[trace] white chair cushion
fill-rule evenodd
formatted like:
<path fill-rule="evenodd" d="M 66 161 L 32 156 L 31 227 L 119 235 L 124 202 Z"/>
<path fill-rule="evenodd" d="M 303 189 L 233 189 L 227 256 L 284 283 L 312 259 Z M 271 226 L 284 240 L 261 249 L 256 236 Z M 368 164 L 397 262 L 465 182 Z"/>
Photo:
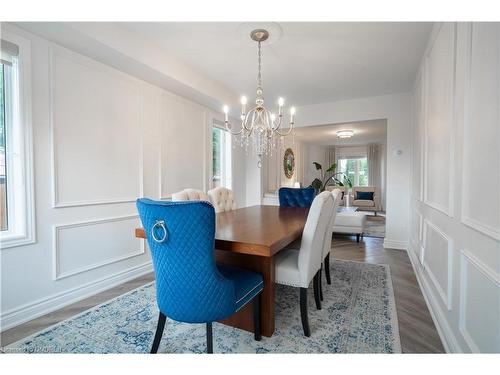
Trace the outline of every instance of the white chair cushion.
<path fill-rule="evenodd" d="M 234 199 L 234 194 L 232 190 L 222 187 L 217 187 L 207 192 L 211 202 L 213 204 L 216 213 L 234 210 L 236 209 L 236 203 Z"/>
<path fill-rule="evenodd" d="M 189 188 L 176 193 L 172 193 L 172 201 L 195 201 L 200 200 L 205 201 L 209 201 L 209 199 L 208 195 L 204 192 L 200 190 L 192 189 Z"/>
<path fill-rule="evenodd" d="M 295 249 L 286 249 L 288 250 L 283 250 L 278 253 L 275 260 L 276 268 L 275 279 L 278 284 L 288 285 L 296 287 L 300 287 L 300 277 L 298 265 L 299 254 L 299 250 Z"/>

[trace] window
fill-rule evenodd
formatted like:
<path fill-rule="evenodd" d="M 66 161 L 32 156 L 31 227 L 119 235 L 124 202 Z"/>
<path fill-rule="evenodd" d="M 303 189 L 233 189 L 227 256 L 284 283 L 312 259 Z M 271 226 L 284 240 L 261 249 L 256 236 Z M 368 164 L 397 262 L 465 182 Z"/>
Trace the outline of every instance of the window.
<path fill-rule="evenodd" d="M 4 63 L 0 64 L 0 231 L 4 231 L 8 230 L 7 201 L 6 172 L 6 157 L 5 159 L 6 150 L 5 117 L 5 106 Z"/>
<path fill-rule="evenodd" d="M 232 187 L 232 176 L 231 153 L 231 137 L 230 133 L 215 125 L 214 125 L 212 129 L 212 188 L 222 186 L 231 189 Z"/>
<path fill-rule="evenodd" d="M 346 173 L 354 186 L 368 186 L 368 171 L 367 158 L 351 158 L 347 159 L 338 159 L 339 171 Z"/>
<path fill-rule="evenodd" d="M 31 128 L 29 112 L 29 69 L 29 42 L 2 30 L 0 69 L 0 228 L 1 248 L 11 247 L 34 242 L 33 230 L 34 220 L 32 199 L 31 148 Z"/>

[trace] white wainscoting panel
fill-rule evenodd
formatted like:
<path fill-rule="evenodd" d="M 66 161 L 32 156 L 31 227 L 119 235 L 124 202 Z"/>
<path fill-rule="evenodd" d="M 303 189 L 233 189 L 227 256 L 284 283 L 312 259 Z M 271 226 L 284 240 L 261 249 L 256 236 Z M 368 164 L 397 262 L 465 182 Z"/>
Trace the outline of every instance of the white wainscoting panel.
<path fill-rule="evenodd" d="M 207 190 L 205 174 L 207 142 L 207 127 L 211 126 L 204 107 L 176 96 L 164 93 L 162 97 L 161 114 L 162 141 L 161 142 L 161 198 L 169 198 L 172 193 L 188 188 Z"/>
<path fill-rule="evenodd" d="M 470 34 L 469 57 L 466 72 L 466 84 L 468 88 L 466 98 L 463 144 L 463 161 L 462 178 L 464 192 L 462 196 L 462 222 L 467 225 L 495 239 L 500 240 L 500 182 L 498 178 L 493 178 L 495 172 L 498 173 L 500 160 L 500 73 L 499 69 L 500 61 L 500 25 L 496 23 L 476 23 L 470 26 Z M 477 131 L 477 124 L 481 124 L 481 131 Z M 476 199 L 479 194 L 486 199 Z M 478 185 L 478 181 L 485 182 Z"/>
<path fill-rule="evenodd" d="M 127 216 L 116 217 L 54 226 L 54 245 L 53 254 L 54 260 L 53 279 L 57 280 L 74 275 L 140 255 L 145 253 L 144 241 L 135 237 L 133 230 L 141 225 L 138 215 L 131 215 Z"/>
<path fill-rule="evenodd" d="M 423 256 L 422 247 L 422 215 L 415 209 L 412 210 L 411 225 L 411 239 L 413 246 L 413 250 L 417 256 L 420 263 L 422 263 L 422 254 Z"/>
<path fill-rule="evenodd" d="M 468 250 L 462 250 L 461 255 L 460 321 L 459 325 L 461 334 L 472 352 L 481 352 L 500 353 L 500 275 L 483 263 Z"/>
<path fill-rule="evenodd" d="M 424 165 L 425 174 L 424 183 L 424 203 L 444 213 L 449 216 L 453 216 L 454 168 L 454 144 L 453 107 L 454 85 L 455 37 L 455 24 L 445 23 L 441 28 L 426 58 L 425 75 L 426 79 L 425 86 L 426 99 L 425 103 L 426 115 L 425 120 Z"/>
<path fill-rule="evenodd" d="M 53 169 L 53 207 L 62 207 L 135 201 L 137 197 L 142 195 L 142 105 L 141 86 L 135 79 L 114 69 L 64 49 L 55 47 L 51 49 L 50 64 L 50 105 Z"/>
<path fill-rule="evenodd" d="M 423 263 L 425 271 L 429 277 L 440 296 L 444 305 L 449 310 L 451 310 L 452 304 L 452 289 L 453 245 L 451 239 L 436 226 L 424 218 L 423 245 L 424 243 Z"/>

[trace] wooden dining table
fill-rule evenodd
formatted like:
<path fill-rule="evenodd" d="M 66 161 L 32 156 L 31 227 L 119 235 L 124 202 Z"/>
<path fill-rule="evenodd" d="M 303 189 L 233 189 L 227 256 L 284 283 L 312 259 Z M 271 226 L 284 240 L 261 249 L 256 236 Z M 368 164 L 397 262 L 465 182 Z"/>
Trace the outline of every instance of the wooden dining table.
<path fill-rule="evenodd" d="M 261 205 L 242 208 L 217 214 L 215 241 L 215 254 L 217 262 L 261 273 L 264 280 L 264 286 L 261 304 L 261 324 L 262 334 L 270 338 L 275 330 L 275 258 L 277 253 L 295 240 L 301 237 L 306 221 L 309 208 L 269 206 Z M 247 304 L 244 308 L 229 318 L 220 322 L 228 325 L 253 332 L 253 312 L 251 304 Z M 143 228 L 136 228 L 135 233 L 136 237 L 146 238 Z"/>

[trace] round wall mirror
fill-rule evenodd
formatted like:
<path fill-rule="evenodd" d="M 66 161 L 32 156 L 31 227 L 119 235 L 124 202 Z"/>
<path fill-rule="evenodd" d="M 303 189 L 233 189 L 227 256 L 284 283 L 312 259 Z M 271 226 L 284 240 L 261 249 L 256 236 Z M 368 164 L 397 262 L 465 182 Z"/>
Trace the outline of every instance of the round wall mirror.
<path fill-rule="evenodd" d="M 291 148 L 289 148 L 285 151 L 283 163 L 284 171 L 285 174 L 288 179 L 291 179 L 294 173 L 295 165 L 294 153 L 293 152 Z"/>

